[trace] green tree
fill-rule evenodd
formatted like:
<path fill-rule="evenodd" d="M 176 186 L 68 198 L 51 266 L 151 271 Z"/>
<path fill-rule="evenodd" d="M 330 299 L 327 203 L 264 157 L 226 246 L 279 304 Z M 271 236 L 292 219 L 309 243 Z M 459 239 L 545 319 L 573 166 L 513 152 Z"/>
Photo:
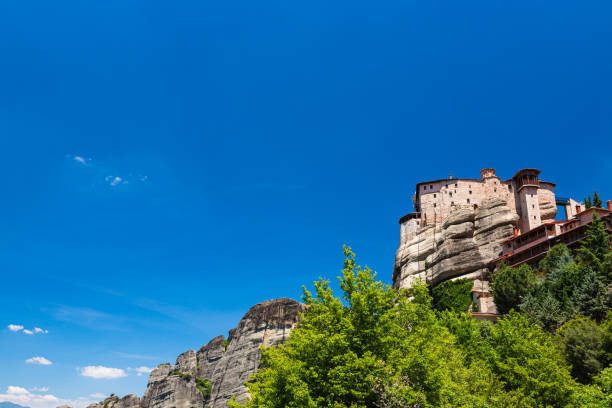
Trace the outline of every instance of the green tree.
<path fill-rule="evenodd" d="M 567 311 L 563 307 L 562 303 L 557 300 L 550 290 L 550 285 L 544 281 L 540 281 L 534 288 L 525 298 L 520 305 L 520 310 L 524 315 L 528 317 L 530 321 L 538 325 L 549 332 L 553 332 L 569 319 Z"/>
<path fill-rule="evenodd" d="M 592 203 L 590 194 L 584 199 L 585 203 L 585 209 L 588 209 L 592 207 Z"/>
<path fill-rule="evenodd" d="M 603 202 L 596 191 L 594 191 L 593 197 L 592 206 L 598 208 L 603 208 Z"/>
<path fill-rule="evenodd" d="M 474 281 L 466 279 L 459 279 L 452 281 L 446 281 L 437 285 L 432 289 L 433 301 L 433 305 L 435 309 L 441 311 L 446 310 L 450 310 L 458 312 L 466 312 L 473 301 L 472 292 Z"/>
<path fill-rule="evenodd" d="M 558 331 L 557 336 L 567 362 L 572 366 L 572 375 L 583 383 L 589 383 L 604 367 L 606 357 L 603 349 L 602 336 L 599 328 L 595 322 L 585 317 L 579 316 L 563 325 Z"/>
<path fill-rule="evenodd" d="M 537 326 L 530 323 L 528 319 L 516 312 L 512 311 L 492 326 L 490 342 L 495 353 L 492 363 L 495 372 L 506 385 L 507 389 L 518 391 L 534 399 L 539 406 L 546 407 L 562 407 L 572 403 L 575 389 L 575 384 L 570 375 L 569 369 L 560 351 L 554 346 L 551 335 L 543 331 Z"/>
<path fill-rule="evenodd" d="M 537 282 L 537 278 L 533 269 L 528 264 L 523 264 L 516 268 L 510 267 L 502 263 L 497 273 L 493 277 L 491 287 L 495 303 L 499 312 L 505 314 L 513 309 L 517 309 L 524 299 L 530 292 Z"/>
<path fill-rule="evenodd" d="M 581 241 L 581 245 L 577 252 L 578 259 L 585 264 L 591 266 L 596 272 L 598 277 L 604 284 L 609 285 L 612 281 L 612 259 L 610 237 L 606 231 L 604 221 L 594 212 L 592 222 L 587 226 L 586 237 Z"/>
<path fill-rule="evenodd" d="M 292 331 L 289 341 L 284 345 L 263 351 L 262 368 L 247 385 L 252 396 L 245 406 L 270 408 L 279 407 L 412 407 L 490 407 L 521 406 L 513 402 L 530 399 L 518 394 L 506 393 L 489 367 L 481 360 L 475 361 L 468 367 L 465 363 L 466 357 L 447 327 L 441 324 L 431 306 L 431 298 L 424 283 L 415 285 L 412 290 L 412 302 L 405 294 L 375 280 L 375 274 L 367 268 L 356 266 L 352 251 L 345 247 L 345 262 L 340 282 L 343 298 L 335 297 L 327 281 L 321 279 L 315 283 L 315 295 L 304 289 L 304 302 L 308 305 L 299 327 Z M 232 401 L 231 406 L 240 406 Z"/>

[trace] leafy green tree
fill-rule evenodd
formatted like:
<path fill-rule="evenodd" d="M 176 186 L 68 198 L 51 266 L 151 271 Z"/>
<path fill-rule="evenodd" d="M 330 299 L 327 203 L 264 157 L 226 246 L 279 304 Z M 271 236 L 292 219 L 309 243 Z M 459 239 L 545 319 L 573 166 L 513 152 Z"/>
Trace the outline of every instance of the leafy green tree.
<path fill-rule="evenodd" d="M 497 273 L 493 276 L 491 288 L 494 296 L 494 301 L 500 313 L 505 314 L 513 309 L 517 309 L 524 299 L 530 292 L 537 282 L 537 278 L 533 269 L 528 264 L 523 264 L 516 268 L 510 267 L 502 263 Z"/>
<path fill-rule="evenodd" d="M 450 310 L 458 312 L 466 312 L 473 301 L 472 292 L 474 281 L 466 279 L 459 279 L 452 281 L 448 280 L 437 285 L 432 289 L 433 301 L 433 305 L 435 309 L 441 311 L 446 310 Z"/>
<path fill-rule="evenodd" d="M 612 366 L 605 369 L 598 375 L 593 378 L 593 384 L 579 387 L 577 389 L 575 400 L 579 402 L 579 407 L 598 408 L 608 408 L 612 407 Z"/>
<path fill-rule="evenodd" d="M 563 325 L 558 331 L 557 336 L 564 354 L 567 361 L 572 367 L 572 375 L 583 383 L 589 383 L 604 367 L 606 357 L 603 348 L 601 330 L 594 321 L 585 317 L 579 316 Z"/>
<path fill-rule="evenodd" d="M 528 319 L 516 312 L 511 311 L 492 327 L 490 341 L 495 353 L 492 363 L 494 372 L 499 376 L 506 385 L 507 389 L 518 391 L 534 399 L 538 406 L 549 407 L 562 407 L 572 403 L 575 389 L 575 384 L 570 375 L 569 369 L 560 351 L 554 346 L 551 335 L 543 331 L 537 326 L 530 323 Z"/>
<path fill-rule="evenodd" d="M 603 208 L 603 202 L 596 191 L 594 191 L 593 197 L 592 206 L 598 208 Z"/>
<path fill-rule="evenodd" d="M 345 261 L 340 283 L 343 294 L 342 299 L 334 296 L 328 282 L 321 279 L 315 283 L 315 295 L 304 289 L 304 302 L 308 305 L 299 327 L 292 331 L 289 341 L 283 345 L 263 351 L 262 368 L 247 385 L 252 398 L 246 403 L 246 407 L 352 407 L 483 407 L 532 406 L 520 401 L 534 400 L 517 392 L 506 392 L 488 365 L 482 359 L 474 360 L 468 368 L 465 355 L 446 326 L 441 324 L 431 306 L 431 298 L 425 284 L 417 284 L 412 290 L 412 302 L 405 294 L 375 280 L 375 274 L 356 265 L 353 253 L 345 247 Z M 241 406 L 232 401 L 232 407 Z"/>

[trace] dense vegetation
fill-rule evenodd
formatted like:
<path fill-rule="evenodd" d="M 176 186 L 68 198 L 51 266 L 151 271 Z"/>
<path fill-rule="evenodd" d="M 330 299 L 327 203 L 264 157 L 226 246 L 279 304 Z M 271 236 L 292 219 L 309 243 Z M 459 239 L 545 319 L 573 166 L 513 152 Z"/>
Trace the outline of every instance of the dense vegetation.
<path fill-rule="evenodd" d="M 371 269 L 358 267 L 351 249 L 345 248 L 345 260 L 340 283 L 343 297 L 336 297 L 325 279 L 315 282 L 315 294 L 304 289 L 303 300 L 308 306 L 299 327 L 292 332 L 290 339 L 285 345 L 263 351 L 262 368 L 247 385 L 252 397 L 243 407 L 352 407 L 583 407 L 600 408 L 612 406 L 612 366 L 611 257 L 610 242 L 601 221 L 596 218 L 582 247 L 573 254 L 564 246 L 554 247 L 540 264 L 538 271 L 525 265 L 518 268 L 501 267 L 492 284 L 498 309 L 504 314 L 495 324 L 473 319 L 465 310 L 469 308 L 468 284 L 461 280 L 439 286 L 431 291 L 423 284 L 414 285 L 410 293 L 394 289 L 376 280 Z M 235 401 L 230 406 L 241 407 Z"/>

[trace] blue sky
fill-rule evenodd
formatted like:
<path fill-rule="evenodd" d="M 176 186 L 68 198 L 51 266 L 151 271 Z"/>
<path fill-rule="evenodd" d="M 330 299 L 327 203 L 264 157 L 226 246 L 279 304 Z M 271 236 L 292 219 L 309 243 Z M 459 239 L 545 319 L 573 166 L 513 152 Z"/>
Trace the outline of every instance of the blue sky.
<path fill-rule="evenodd" d="M 612 5 L 608 2 L 405 2 L 230 2 L 82 1 L 39 2 L 27 0 L 3 4 L 0 14 L 1 75 L 0 117 L 3 193 L 0 202 L 0 266 L 3 294 L 0 300 L 0 399 L 45 408 L 67 401 L 80 406 L 102 394 L 143 393 L 148 378 L 135 369 L 164 363 L 232 328 L 250 305 L 276 297 L 300 298 L 301 288 L 321 276 L 335 279 L 341 268 L 343 243 L 353 246 L 361 263 L 370 265 L 389 284 L 399 232 L 397 218 L 412 210 L 411 197 L 417 181 L 448 177 L 477 177 L 482 167 L 495 167 L 502 178 L 510 178 L 519 167 L 539 167 L 543 178 L 557 183 L 557 195 L 580 197 L 597 189 L 605 199 L 612 199 L 612 76 Z"/>

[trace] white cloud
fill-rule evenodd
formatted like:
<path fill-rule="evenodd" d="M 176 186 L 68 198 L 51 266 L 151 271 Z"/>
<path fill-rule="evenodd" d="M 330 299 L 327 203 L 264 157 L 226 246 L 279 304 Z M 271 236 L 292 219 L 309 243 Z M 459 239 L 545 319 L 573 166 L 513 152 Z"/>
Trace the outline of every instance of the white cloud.
<path fill-rule="evenodd" d="M 33 387 L 29 390 L 33 391 L 38 392 L 45 392 L 49 391 L 49 387 Z"/>
<path fill-rule="evenodd" d="M 99 399 L 104 399 L 108 396 L 102 393 L 92 393 L 94 394 L 90 394 L 91 399 L 92 398 Z"/>
<path fill-rule="evenodd" d="M 17 332 L 23 330 L 24 328 L 24 326 L 20 325 L 10 324 L 7 326 L 9 330 L 13 332 Z"/>
<path fill-rule="evenodd" d="M 50 365 L 53 363 L 52 362 L 44 357 L 36 356 L 38 357 L 33 357 L 26 360 L 26 363 L 41 365 Z"/>
<path fill-rule="evenodd" d="M 142 376 L 143 374 L 147 374 L 151 372 L 153 368 L 148 367 L 144 366 L 139 366 L 141 367 L 130 368 L 132 367 L 128 368 L 128 370 L 135 371 L 137 374 L 137 376 Z"/>
<path fill-rule="evenodd" d="M 35 327 L 34 330 L 35 333 L 46 334 L 48 333 L 48 330 L 40 329 L 42 328 Z"/>
<path fill-rule="evenodd" d="M 82 376 L 99 379 L 112 379 L 119 378 L 127 376 L 127 375 L 123 369 L 101 366 L 86 366 L 79 370 L 80 375 Z"/>
<path fill-rule="evenodd" d="M 21 387 L 15 386 L 8 386 L 7 390 L 7 394 L 12 395 L 20 395 L 29 394 L 29 391 L 26 389 Z"/>
<path fill-rule="evenodd" d="M 75 400 L 63 399 L 50 394 L 45 394 L 33 393 L 22 387 L 16 386 L 8 386 L 7 390 L 5 394 L 0 393 L 0 402 L 9 402 L 33 408 L 54 408 L 60 405 L 68 405 L 77 408 L 84 408 L 94 402 L 89 398 L 82 397 Z M 44 392 L 49 388 L 41 388 L 40 391 Z"/>
<path fill-rule="evenodd" d="M 26 329 L 24 329 L 23 332 L 25 334 L 32 335 L 34 334 L 33 331 Z"/>
<path fill-rule="evenodd" d="M 81 156 L 75 155 L 71 158 L 75 161 L 85 166 L 91 166 L 91 158 L 85 158 Z"/>

